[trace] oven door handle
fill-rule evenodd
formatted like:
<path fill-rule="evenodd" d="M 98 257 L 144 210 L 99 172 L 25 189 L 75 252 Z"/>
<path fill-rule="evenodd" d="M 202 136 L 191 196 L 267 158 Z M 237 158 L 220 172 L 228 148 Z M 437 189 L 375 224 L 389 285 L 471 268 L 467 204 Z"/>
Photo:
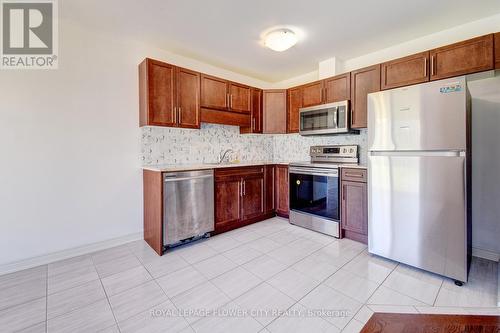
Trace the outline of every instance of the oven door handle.
<path fill-rule="evenodd" d="M 306 169 L 290 168 L 290 174 L 297 174 L 312 175 L 321 176 L 334 177 L 338 177 L 338 171 L 336 170 L 332 170 L 326 171 L 324 172 L 312 169 Z"/>

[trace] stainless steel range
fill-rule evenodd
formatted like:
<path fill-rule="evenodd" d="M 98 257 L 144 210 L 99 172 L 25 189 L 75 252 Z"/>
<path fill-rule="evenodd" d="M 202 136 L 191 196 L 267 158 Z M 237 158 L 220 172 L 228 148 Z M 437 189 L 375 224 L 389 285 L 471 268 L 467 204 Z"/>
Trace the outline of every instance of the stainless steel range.
<path fill-rule="evenodd" d="M 340 237 L 340 203 L 339 164 L 358 164 L 358 147 L 355 145 L 331 145 L 329 146 L 314 146 L 310 148 L 311 162 L 299 163 L 292 163 L 289 168 L 290 190 L 290 223 L 336 237 Z"/>

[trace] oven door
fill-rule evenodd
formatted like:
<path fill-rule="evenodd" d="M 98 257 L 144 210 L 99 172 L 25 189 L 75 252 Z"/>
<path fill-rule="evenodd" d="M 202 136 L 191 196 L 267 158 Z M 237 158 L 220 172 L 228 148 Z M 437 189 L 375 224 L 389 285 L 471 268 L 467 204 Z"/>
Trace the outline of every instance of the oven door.
<path fill-rule="evenodd" d="M 339 196 L 339 180 L 338 169 L 311 168 L 305 167 L 290 167 L 290 210 L 298 212 L 313 215 L 325 219 L 336 221 L 340 221 Z"/>

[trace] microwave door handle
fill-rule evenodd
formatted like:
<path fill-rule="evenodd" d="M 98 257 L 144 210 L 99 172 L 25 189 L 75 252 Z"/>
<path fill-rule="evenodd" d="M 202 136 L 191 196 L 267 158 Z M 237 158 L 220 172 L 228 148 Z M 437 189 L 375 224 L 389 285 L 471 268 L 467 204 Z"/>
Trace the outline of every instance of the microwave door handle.
<path fill-rule="evenodd" d="M 336 108 L 334 108 L 334 128 L 338 128 L 338 109 Z"/>

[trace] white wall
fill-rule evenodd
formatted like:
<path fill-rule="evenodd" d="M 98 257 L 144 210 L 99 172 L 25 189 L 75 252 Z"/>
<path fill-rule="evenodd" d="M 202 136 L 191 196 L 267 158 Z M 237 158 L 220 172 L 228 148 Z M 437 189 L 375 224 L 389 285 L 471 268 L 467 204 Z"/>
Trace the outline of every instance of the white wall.
<path fill-rule="evenodd" d="M 151 57 L 248 84 L 265 87 L 267 83 L 129 41 L 125 41 L 77 26 L 65 20 L 60 20 L 60 56 L 59 69 L 50 71 L 0 71 L 0 151 L 2 158 L 0 165 L 0 265 L 83 245 L 142 232 L 142 177 L 140 155 L 140 130 L 138 124 L 138 83 L 137 64 L 146 57 Z"/>
<path fill-rule="evenodd" d="M 500 76 L 482 80 L 469 82 L 468 86 L 472 97 L 472 201 L 473 223 L 473 247 L 500 254 L 500 165 Z"/>

